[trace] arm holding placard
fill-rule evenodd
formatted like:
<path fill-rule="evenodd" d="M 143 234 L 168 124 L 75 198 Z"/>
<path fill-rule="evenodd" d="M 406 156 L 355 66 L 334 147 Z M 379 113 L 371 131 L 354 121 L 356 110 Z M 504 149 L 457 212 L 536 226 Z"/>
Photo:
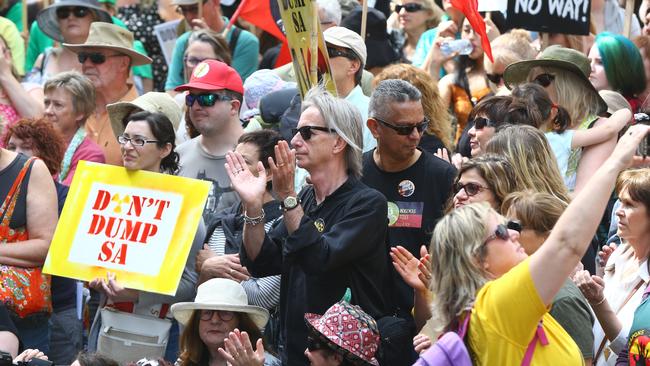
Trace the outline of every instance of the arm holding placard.
<path fill-rule="evenodd" d="M 26 224 L 30 239 L 9 244 L 0 244 L 0 264 L 18 266 L 26 266 L 30 267 L 43 266 L 57 222 L 57 196 L 52 178 L 45 164 L 40 160 L 36 160 L 33 165 L 29 179 L 27 193 Z"/>

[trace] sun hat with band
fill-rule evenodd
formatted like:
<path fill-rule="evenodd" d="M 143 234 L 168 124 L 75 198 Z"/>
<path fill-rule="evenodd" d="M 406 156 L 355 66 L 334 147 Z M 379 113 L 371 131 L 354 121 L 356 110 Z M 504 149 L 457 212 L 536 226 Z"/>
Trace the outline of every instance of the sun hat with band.
<path fill-rule="evenodd" d="M 380 343 L 380 337 L 377 325 L 374 319 L 359 307 L 342 300 L 330 307 L 322 316 L 315 314 L 308 313 L 304 316 L 311 335 L 316 337 L 334 351 L 340 354 L 347 360 L 356 365 L 379 365 L 375 355 Z"/>
<path fill-rule="evenodd" d="M 63 43 L 63 46 L 75 53 L 80 53 L 93 48 L 109 49 L 128 56 L 131 60 L 131 66 L 143 65 L 152 63 L 152 59 L 134 50 L 133 45 L 134 40 L 133 33 L 119 26 L 109 23 L 95 22 L 91 24 L 89 34 L 87 40 L 82 44 L 73 44 Z"/>
<path fill-rule="evenodd" d="M 185 91 L 191 89 L 196 89 L 208 91 L 219 90 L 229 90 L 244 95 L 244 89 L 242 79 L 235 69 L 220 61 L 214 60 L 205 60 L 198 64 L 194 69 L 188 83 L 176 87 L 174 91 Z"/>
<path fill-rule="evenodd" d="M 105 10 L 104 10 L 99 2 L 95 0 L 60 0 L 62 1 L 57 1 L 40 11 L 37 16 L 37 22 L 39 27 L 46 35 L 59 42 L 64 42 L 63 36 L 61 32 L 57 15 L 57 9 L 64 7 L 81 7 L 89 9 L 91 13 L 93 13 L 95 21 L 110 23 L 112 23 L 112 19 L 109 13 Z"/>
<path fill-rule="evenodd" d="M 268 311 L 261 307 L 249 305 L 247 296 L 243 287 L 238 283 L 229 279 L 217 278 L 213 278 L 198 286 L 196 298 L 193 302 L 182 302 L 171 305 L 171 311 L 175 319 L 184 326 L 188 324 L 194 311 L 199 310 L 216 310 L 229 311 L 246 314 L 250 319 L 258 328 L 262 329 L 268 321 L 269 315 Z"/>
<path fill-rule="evenodd" d="M 590 61 L 584 54 L 576 50 L 559 46 L 560 45 L 554 45 L 546 48 L 536 59 L 517 62 L 510 64 L 504 71 L 503 77 L 506 87 L 511 90 L 515 85 L 528 82 L 528 77 L 531 70 L 536 67 L 553 67 L 566 70 L 573 73 L 580 78 L 586 88 L 592 92 L 597 96 L 599 105 L 599 113 L 607 111 L 607 105 L 588 79 L 591 72 Z"/>
<path fill-rule="evenodd" d="M 168 117 L 174 128 L 174 132 L 178 129 L 182 115 L 182 109 L 169 94 L 161 92 L 148 92 L 129 102 L 117 102 L 106 106 L 113 131 L 116 138 L 124 132 L 125 126 L 124 119 L 136 111 L 146 111 L 154 113 L 161 113 Z"/>

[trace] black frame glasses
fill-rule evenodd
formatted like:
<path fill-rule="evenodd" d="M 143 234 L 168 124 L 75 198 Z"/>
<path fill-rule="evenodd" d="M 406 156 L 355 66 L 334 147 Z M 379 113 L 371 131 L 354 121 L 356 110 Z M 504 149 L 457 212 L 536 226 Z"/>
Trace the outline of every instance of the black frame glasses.
<path fill-rule="evenodd" d="M 503 77 L 503 74 L 491 73 L 487 73 L 486 76 L 489 81 L 497 85 L 500 84 L 501 81 Z"/>
<path fill-rule="evenodd" d="M 306 141 L 310 140 L 313 134 L 313 130 L 322 131 L 330 133 L 334 133 L 338 132 L 334 129 L 325 127 L 317 126 L 313 126 L 308 125 L 298 128 L 292 128 L 291 131 L 293 136 L 295 136 L 299 132 L 301 136 L 304 141 Z"/>
<path fill-rule="evenodd" d="M 194 94 L 188 93 L 185 97 L 185 103 L 187 107 L 192 107 L 195 101 L 198 102 L 199 106 L 204 107 L 210 107 L 215 105 L 219 101 L 229 101 L 233 100 L 231 96 L 220 94 L 214 93 L 210 93 Z"/>
<path fill-rule="evenodd" d="M 487 187 L 485 187 L 477 183 L 473 182 L 463 183 L 458 182 L 453 185 L 453 190 L 456 194 L 462 190 L 464 190 L 467 196 L 469 197 L 474 196 L 480 193 L 481 191 L 490 189 Z"/>
<path fill-rule="evenodd" d="M 504 240 L 510 239 L 510 235 L 509 230 L 512 230 L 520 232 L 521 230 L 521 224 L 515 220 L 511 220 L 506 223 L 498 225 L 493 234 L 492 234 L 481 244 L 484 245 L 497 238 Z"/>
<path fill-rule="evenodd" d="M 149 140 L 143 137 L 138 136 L 132 137 L 127 136 L 123 135 L 119 135 L 117 139 L 119 144 L 122 145 L 126 145 L 127 142 L 130 142 L 132 146 L 139 147 L 141 147 L 149 143 L 157 143 L 161 141 L 155 140 Z"/>
<path fill-rule="evenodd" d="M 346 51 L 338 49 L 331 47 L 327 47 L 328 57 L 331 58 L 339 57 L 343 57 L 347 58 L 351 60 L 356 60 L 357 58 L 353 52 L 351 51 Z"/>
<path fill-rule="evenodd" d="M 235 312 L 232 311 L 216 310 L 201 309 L 199 314 L 200 318 L 200 320 L 207 321 L 211 320 L 213 317 L 215 312 L 217 314 L 218 318 L 222 321 L 226 322 L 231 320 L 235 317 Z"/>
<path fill-rule="evenodd" d="M 71 14 L 78 18 L 82 18 L 88 15 L 90 12 L 89 8 L 76 6 L 74 7 L 65 6 L 63 7 L 58 7 L 56 10 L 56 15 L 58 19 L 67 19 Z"/>
<path fill-rule="evenodd" d="M 429 123 L 429 119 L 425 117 L 424 120 L 414 125 L 402 126 L 398 126 L 380 119 L 376 117 L 371 118 L 375 120 L 381 124 L 395 131 L 398 135 L 407 136 L 411 134 L 414 129 L 416 129 L 418 133 L 422 133 L 427 128 Z"/>
<path fill-rule="evenodd" d="M 406 3 L 408 4 L 400 5 L 395 5 L 395 11 L 396 13 L 400 13 L 402 9 L 403 9 L 407 12 L 411 13 L 423 10 L 425 8 L 422 4 L 416 3 Z"/>
<path fill-rule="evenodd" d="M 82 64 L 89 58 L 92 63 L 96 65 L 102 64 L 106 62 L 107 58 L 114 57 L 118 57 L 127 56 L 123 54 L 107 55 L 97 52 L 79 52 L 77 56 L 79 62 Z"/>
<path fill-rule="evenodd" d="M 486 127 L 496 127 L 496 123 L 489 119 L 484 117 L 476 117 L 472 122 L 473 125 L 475 129 L 480 130 Z"/>
<path fill-rule="evenodd" d="M 545 88 L 549 86 L 554 80 L 555 79 L 555 75 L 547 73 L 543 73 L 538 75 L 531 81 Z"/>

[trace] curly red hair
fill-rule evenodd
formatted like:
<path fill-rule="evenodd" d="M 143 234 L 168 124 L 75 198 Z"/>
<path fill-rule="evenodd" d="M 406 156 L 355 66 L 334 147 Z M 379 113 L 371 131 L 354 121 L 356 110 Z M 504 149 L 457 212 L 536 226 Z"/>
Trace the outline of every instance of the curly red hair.
<path fill-rule="evenodd" d="M 9 128 L 5 136 L 4 145 L 7 146 L 11 137 L 15 135 L 18 139 L 31 141 L 34 149 L 34 155 L 43 161 L 52 175 L 54 175 L 60 171 L 61 165 L 65 152 L 66 147 L 64 143 L 61 135 L 52 125 L 52 123 L 41 118 L 39 119 L 22 119 Z"/>

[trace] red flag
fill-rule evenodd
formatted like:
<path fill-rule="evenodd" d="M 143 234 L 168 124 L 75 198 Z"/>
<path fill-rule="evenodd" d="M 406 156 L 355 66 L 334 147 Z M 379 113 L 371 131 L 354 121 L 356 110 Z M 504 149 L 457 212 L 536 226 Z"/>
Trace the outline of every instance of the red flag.
<path fill-rule="evenodd" d="M 281 49 L 274 66 L 277 68 L 286 64 L 292 62 L 291 55 L 289 50 L 289 46 L 286 40 L 282 43 Z"/>
<path fill-rule="evenodd" d="M 487 55 L 491 62 L 494 62 L 492 56 L 490 43 L 487 36 L 485 23 L 478 11 L 478 4 L 477 0 L 451 0 L 452 6 L 460 10 L 465 16 L 475 32 L 479 34 L 481 38 L 481 43 L 484 51 Z"/>
<path fill-rule="evenodd" d="M 277 24 L 272 10 L 271 1 L 276 2 L 276 0 L 242 0 L 239 6 L 233 15 L 229 23 L 229 28 L 239 17 L 251 23 L 257 27 L 264 30 L 283 42 L 287 40 Z"/>

